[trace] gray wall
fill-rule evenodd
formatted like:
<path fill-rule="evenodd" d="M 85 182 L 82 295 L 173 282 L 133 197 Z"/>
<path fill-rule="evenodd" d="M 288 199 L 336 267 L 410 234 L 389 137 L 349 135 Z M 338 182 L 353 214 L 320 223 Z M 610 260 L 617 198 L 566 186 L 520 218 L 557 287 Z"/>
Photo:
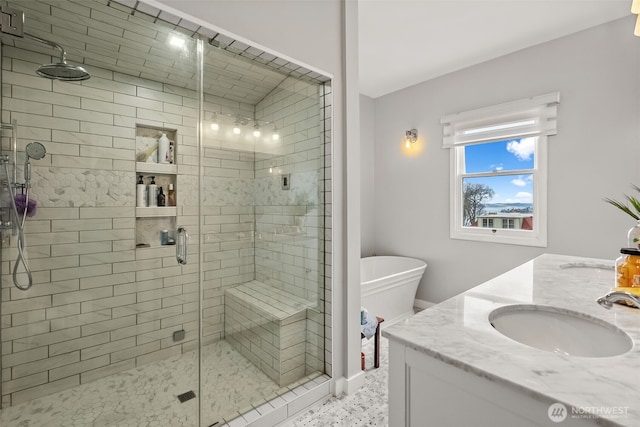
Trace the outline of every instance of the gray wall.
<path fill-rule="evenodd" d="M 361 151 L 360 162 L 361 168 L 360 172 L 361 188 L 361 257 L 370 256 L 375 253 L 374 224 L 375 211 L 374 196 L 375 185 L 374 164 L 375 140 L 374 124 L 375 108 L 375 104 L 373 99 L 364 95 L 360 95 L 360 135 Z"/>
<path fill-rule="evenodd" d="M 527 49 L 419 84 L 375 100 L 375 230 L 375 250 L 378 255 L 397 254 L 420 258 L 429 262 L 416 298 L 436 302 L 457 294 L 544 252 L 615 259 L 621 246 L 626 246 L 626 232 L 635 222 L 603 202 L 603 197 L 620 198 L 631 191 L 630 183 L 639 183 L 640 137 L 640 40 L 632 34 L 634 21 L 632 16 Z M 537 248 L 449 239 L 449 150 L 442 148 L 442 130 L 439 120 L 444 115 L 547 93 L 559 90 L 561 97 L 558 116 L 558 134 L 549 139 L 548 232 L 548 248 Z M 426 149 L 417 157 L 404 157 L 400 148 L 403 131 L 415 125 L 424 141 Z"/>

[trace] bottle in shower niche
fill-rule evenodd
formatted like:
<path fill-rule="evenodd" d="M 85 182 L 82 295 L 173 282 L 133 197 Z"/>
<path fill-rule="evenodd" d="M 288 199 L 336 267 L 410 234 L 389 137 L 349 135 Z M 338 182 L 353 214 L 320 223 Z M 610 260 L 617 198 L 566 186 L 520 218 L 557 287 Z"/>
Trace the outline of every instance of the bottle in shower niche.
<path fill-rule="evenodd" d="M 166 197 L 164 193 L 163 192 L 163 188 L 161 187 L 158 188 L 157 202 L 157 206 L 160 207 L 165 207 L 166 205 Z"/>
<path fill-rule="evenodd" d="M 151 176 L 151 181 L 148 187 L 148 206 L 151 207 L 156 207 L 157 205 L 157 186 L 155 182 L 155 176 Z"/>
<path fill-rule="evenodd" d="M 147 207 L 147 190 L 146 186 L 143 181 L 143 175 L 139 175 L 139 179 L 136 185 L 136 207 Z"/>
<path fill-rule="evenodd" d="M 176 196 L 173 183 L 168 184 L 167 205 L 169 206 L 176 206 Z"/>
<path fill-rule="evenodd" d="M 163 132 L 158 140 L 158 163 L 165 164 L 169 163 L 170 154 L 169 150 L 170 142 L 168 138 Z"/>

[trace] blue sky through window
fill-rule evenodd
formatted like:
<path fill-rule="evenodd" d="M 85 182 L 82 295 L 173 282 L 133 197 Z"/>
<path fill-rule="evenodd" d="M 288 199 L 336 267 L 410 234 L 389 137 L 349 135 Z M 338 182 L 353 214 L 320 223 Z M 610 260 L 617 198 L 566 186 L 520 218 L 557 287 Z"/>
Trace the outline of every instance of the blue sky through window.
<path fill-rule="evenodd" d="M 522 138 L 517 139 L 465 146 L 465 167 L 466 173 L 489 173 L 495 171 L 505 171 L 528 169 L 534 169 L 534 146 L 535 138 Z M 495 193 L 494 198 L 486 203 L 532 203 L 533 187 L 533 177 L 530 173 L 525 175 L 494 176 L 471 178 L 465 178 L 464 182 L 485 184 L 493 189 Z"/>

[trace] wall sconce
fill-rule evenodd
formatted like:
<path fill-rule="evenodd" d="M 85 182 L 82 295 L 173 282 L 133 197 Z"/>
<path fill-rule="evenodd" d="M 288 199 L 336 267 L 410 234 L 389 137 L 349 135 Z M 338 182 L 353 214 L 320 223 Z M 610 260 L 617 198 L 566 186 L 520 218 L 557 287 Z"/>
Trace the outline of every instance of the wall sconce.
<path fill-rule="evenodd" d="M 418 134 L 416 129 L 410 129 L 412 130 L 407 130 L 405 133 L 405 144 L 406 148 L 410 148 L 412 144 L 416 142 Z"/>
<path fill-rule="evenodd" d="M 280 136 L 276 127 L 274 126 L 273 130 L 272 139 L 275 141 L 279 140 Z"/>
<path fill-rule="evenodd" d="M 638 15 L 634 31 L 634 35 L 636 36 L 640 36 L 640 0 L 633 0 L 631 8 L 631 13 L 634 14 Z"/>
<path fill-rule="evenodd" d="M 257 138 L 261 136 L 261 132 L 258 124 L 256 120 L 255 126 L 254 124 L 253 136 Z"/>

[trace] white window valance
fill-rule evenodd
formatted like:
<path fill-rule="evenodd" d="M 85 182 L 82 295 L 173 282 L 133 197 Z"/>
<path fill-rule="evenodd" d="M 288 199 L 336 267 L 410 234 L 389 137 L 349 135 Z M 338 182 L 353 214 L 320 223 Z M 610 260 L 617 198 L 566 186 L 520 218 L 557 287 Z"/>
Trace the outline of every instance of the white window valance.
<path fill-rule="evenodd" d="M 445 116 L 440 119 L 443 126 L 443 147 L 445 148 L 476 143 L 539 135 L 553 135 L 557 133 L 556 126 L 557 106 L 561 100 L 559 92 L 552 93 L 455 114 Z"/>

